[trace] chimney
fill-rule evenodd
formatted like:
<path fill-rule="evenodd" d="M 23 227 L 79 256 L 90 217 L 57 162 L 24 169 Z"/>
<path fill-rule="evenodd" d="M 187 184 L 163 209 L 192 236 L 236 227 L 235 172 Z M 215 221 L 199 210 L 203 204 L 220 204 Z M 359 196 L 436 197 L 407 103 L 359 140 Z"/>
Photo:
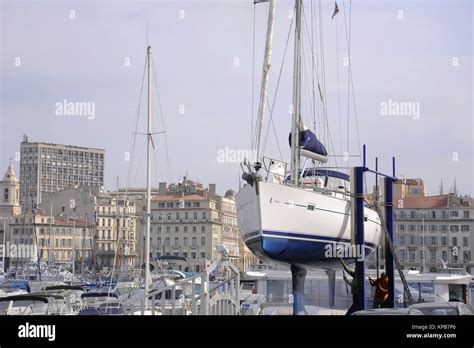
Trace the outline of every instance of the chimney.
<path fill-rule="evenodd" d="M 216 196 L 216 184 L 209 184 L 209 188 L 208 195 L 209 197 L 214 199 Z"/>
<path fill-rule="evenodd" d="M 158 194 L 161 195 L 166 195 L 167 192 L 166 187 L 166 182 L 161 182 L 159 183 L 159 187 Z"/>

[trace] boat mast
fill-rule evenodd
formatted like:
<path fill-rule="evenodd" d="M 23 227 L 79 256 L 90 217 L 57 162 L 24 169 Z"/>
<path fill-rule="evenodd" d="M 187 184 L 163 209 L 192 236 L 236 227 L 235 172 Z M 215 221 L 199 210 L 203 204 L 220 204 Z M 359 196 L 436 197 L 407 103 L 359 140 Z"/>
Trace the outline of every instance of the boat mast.
<path fill-rule="evenodd" d="M 148 301 L 147 297 L 149 290 L 149 286 L 148 281 L 150 278 L 150 229 L 151 207 L 151 168 L 150 164 L 151 160 L 151 148 L 152 144 L 151 123 L 152 102 L 151 101 L 151 58 L 152 54 L 151 50 L 151 46 L 148 46 L 147 51 L 148 82 L 148 100 L 147 123 L 147 213 L 146 218 L 145 251 L 145 307 L 148 308 Z"/>
<path fill-rule="evenodd" d="M 301 92 L 301 14 L 302 0 L 296 0 L 295 5 L 295 14 L 296 18 L 295 25 L 295 35 L 294 58 L 293 96 L 293 107 L 291 139 L 291 175 L 294 186 L 299 186 L 300 151 L 299 144 L 299 128 L 298 128 L 300 120 Z"/>
<path fill-rule="evenodd" d="M 258 113 L 259 124 L 257 130 L 258 134 L 257 139 L 257 154 L 256 161 L 261 163 L 262 139 L 262 134 L 267 103 L 268 87 L 268 80 L 269 72 L 271 65 L 272 45 L 274 24 L 275 6 L 275 0 L 270 0 L 269 4 L 268 19 L 266 39 L 265 54 L 262 76 L 260 99 Z"/>

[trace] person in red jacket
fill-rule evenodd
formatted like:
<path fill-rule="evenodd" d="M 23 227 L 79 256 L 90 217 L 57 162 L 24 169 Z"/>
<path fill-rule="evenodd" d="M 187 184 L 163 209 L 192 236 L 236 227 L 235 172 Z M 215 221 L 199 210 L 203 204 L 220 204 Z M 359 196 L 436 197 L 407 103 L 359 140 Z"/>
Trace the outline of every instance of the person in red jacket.
<path fill-rule="evenodd" d="M 371 285 L 376 287 L 373 304 L 373 308 L 383 308 L 388 298 L 388 278 L 386 274 L 382 273 L 380 277 L 375 280 L 369 277 L 369 281 Z"/>

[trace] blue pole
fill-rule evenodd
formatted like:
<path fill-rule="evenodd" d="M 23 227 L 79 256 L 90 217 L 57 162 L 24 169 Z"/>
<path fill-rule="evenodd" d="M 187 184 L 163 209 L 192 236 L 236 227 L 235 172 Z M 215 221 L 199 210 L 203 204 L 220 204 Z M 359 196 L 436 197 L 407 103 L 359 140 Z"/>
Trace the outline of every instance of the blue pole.
<path fill-rule="evenodd" d="M 365 166 L 363 167 L 355 167 L 355 190 L 356 210 L 356 245 L 358 249 L 356 249 L 362 253 L 357 259 L 356 264 L 356 270 L 358 290 L 358 310 L 363 310 L 366 308 L 365 287 L 365 268 L 364 263 L 365 259 L 364 226 L 364 201 L 363 178 Z M 365 146 L 364 151 L 365 153 Z"/>
<path fill-rule="evenodd" d="M 393 187 L 394 179 L 390 177 L 385 177 L 385 220 L 386 226 L 390 239 L 393 245 L 394 228 L 393 219 Z M 386 259 L 386 263 L 385 267 L 388 278 L 388 307 L 394 308 L 395 304 L 395 280 L 394 265 L 393 256 L 390 250 L 388 243 L 386 243 L 385 248 Z M 393 175 L 395 175 L 395 167 L 393 167 Z M 394 164 L 394 158 L 393 161 Z"/>

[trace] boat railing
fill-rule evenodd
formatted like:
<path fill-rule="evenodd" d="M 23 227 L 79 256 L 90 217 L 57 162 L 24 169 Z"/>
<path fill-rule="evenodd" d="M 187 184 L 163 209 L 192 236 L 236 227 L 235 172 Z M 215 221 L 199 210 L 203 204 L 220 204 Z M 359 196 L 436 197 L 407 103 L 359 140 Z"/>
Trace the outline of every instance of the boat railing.
<path fill-rule="evenodd" d="M 235 315 L 239 314 L 240 308 L 240 272 L 229 260 L 220 260 L 211 264 L 205 271 L 188 278 L 182 279 L 172 284 L 162 288 L 151 291 L 141 299 L 139 313 L 137 313 L 133 303 L 124 304 L 124 314 L 179 315 Z M 224 279 L 218 282 L 210 281 L 210 276 L 217 271 L 221 271 L 224 275 Z"/>

